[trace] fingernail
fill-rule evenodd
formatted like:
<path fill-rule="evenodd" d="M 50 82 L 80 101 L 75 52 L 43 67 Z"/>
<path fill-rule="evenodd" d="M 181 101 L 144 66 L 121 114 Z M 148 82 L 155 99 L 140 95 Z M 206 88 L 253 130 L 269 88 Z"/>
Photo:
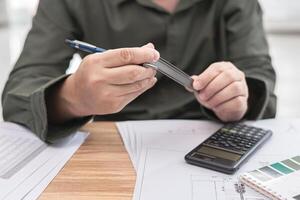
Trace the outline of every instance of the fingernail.
<path fill-rule="evenodd" d="M 200 90 L 200 82 L 197 80 L 195 80 L 193 84 L 195 90 Z"/>
<path fill-rule="evenodd" d="M 155 77 L 153 80 L 153 85 L 157 82 L 157 78 Z"/>
<path fill-rule="evenodd" d="M 160 53 L 156 50 L 154 50 L 154 54 L 153 61 L 154 62 L 158 61 L 160 57 Z"/>
<path fill-rule="evenodd" d="M 143 44 L 142 48 L 149 48 L 154 49 L 154 45 L 152 43 L 148 43 L 144 45 Z"/>
<path fill-rule="evenodd" d="M 149 42 L 146 46 L 150 47 L 148 48 L 153 48 L 154 49 L 155 48 L 153 43 Z"/>
<path fill-rule="evenodd" d="M 153 76 L 156 76 L 157 72 L 155 69 L 152 69 L 153 73 Z"/>

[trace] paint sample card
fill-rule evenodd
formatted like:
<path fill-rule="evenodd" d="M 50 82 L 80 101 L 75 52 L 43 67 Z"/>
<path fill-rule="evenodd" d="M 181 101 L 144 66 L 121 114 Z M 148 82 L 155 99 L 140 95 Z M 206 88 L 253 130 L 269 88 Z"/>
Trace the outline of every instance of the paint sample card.
<path fill-rule="evenodd" d="M 300 156 L 296 156 L 291 158 L 265 166 L 250 172 L 244 174 L 240 177 L 241 181 L 260 192 L 265 195 L 271 198 L 286 199 L 296 200 L 300 200 Z"/>

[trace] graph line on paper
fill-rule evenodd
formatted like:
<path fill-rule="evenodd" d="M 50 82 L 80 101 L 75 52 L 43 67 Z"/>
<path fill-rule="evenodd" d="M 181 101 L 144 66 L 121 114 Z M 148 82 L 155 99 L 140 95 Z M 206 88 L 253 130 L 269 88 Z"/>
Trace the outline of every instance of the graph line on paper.
<path fill-rule="evenodd" d="M 193 175 L 191 176 L 192 182 L 192 200 L 201 200 L 205 196 L 207 200 L 267 200 L 267 198 L 259 194 L 253 190 L 245 186 L 242 195 L 241 192 L 236 189 L 236 186 L 237 180 L 233 178 L 226 178 L 219 176 L 213 176 L 209 177 L 209 176 L 205 177 L 197 175 Z"/>
<path fill-rule="evenodd" d="M 16 173 L 23 167 L 27 164 L 36 156 L 44 150 L 47 146 L 46 144 L 37 139 L 29 139 L 25 137 L 16 138 L 3 134 L 2 133 L 0 140 L 0 178 L 7 179 L 14 175 Z"/>
<path fill-rule="evenodd" d="M 238 175 L 231 176 L 219 173 L 218 175 L 208 175 L 203 173 L 201 174 L 190 174 L 192 191 L 192 200 L 202 200 L 204 196 L 206 200 L 267 200 L 268 198 L 258 193 L 254 190 L 244 185 L 244 192 L 241 188 L 237 188 L 237 183 L 239 183 L 238 179 Z M 246 168 L 240 170 L 240 172 L 247 171 L 268 165 L 272 163 L 272 161 L 280 160 L 280 158 L 285 156 L 277 155 L 273 155 L 270 154 L 266 155 L 262 155 L 256 156 L 247 162 Z"/>

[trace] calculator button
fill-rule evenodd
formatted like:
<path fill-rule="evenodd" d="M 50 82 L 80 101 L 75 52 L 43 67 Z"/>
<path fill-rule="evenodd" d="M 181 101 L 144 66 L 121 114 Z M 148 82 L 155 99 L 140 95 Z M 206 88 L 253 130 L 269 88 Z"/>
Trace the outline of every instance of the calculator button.
<path fill-rule="evenodd" d="M 230 151 L 238 152 L 239 154 L 243 154 L 245 153 L 255 145 L 266 133 L 267 132 L 262 129 L 250 126 L 239 124 L 228 124 L 219 130 L 204 142 L 205 145 L 213 147 Z"/>
<path fill-rule="evenodd" d="M 237 147 L 237 144 L 234 143 L 230 141 L 228 141 L 228 144 L 232 147 Z"/>

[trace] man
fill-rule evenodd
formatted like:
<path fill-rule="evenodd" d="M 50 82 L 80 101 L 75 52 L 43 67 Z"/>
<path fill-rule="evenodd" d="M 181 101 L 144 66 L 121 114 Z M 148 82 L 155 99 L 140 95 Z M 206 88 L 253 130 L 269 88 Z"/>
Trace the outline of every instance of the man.
<path fill-rule="evenodd" d="M 212 119 L 227 122 L 248 119 L 270 118 L 275 116 L 276 100 L 274 93 L 275 75 L 268 52 L 268 48 L 262 25 L 262 13 L 257 0 L 152 0 L 97 0 L 42 0 L 33 21 L 33 26 L 27 37 L 23 51 L 10 76 L 3 93 L 3 119 L 27 126 L 43 140 L 53 142 L 58 138 L 62 137 L 77 129 L 94 116 L 94 120 L 129 120 L 174 118 L 191 119 Z M 197 92 L 191 93 L 168 78 L 156 73 L 154 70 L 141 67 L 142 63 L 156 61 L 161 56 L 180 67 L 194 78 L 193 87 Z M 80 52 L 83 59 L 78 70 L 70 76 L 64 74 L 70 60 L 75 51 L 65 46 L 64 42 L 65 38 L 82 40 L 110 50 L 104 53 L 89 55 Z"/>

